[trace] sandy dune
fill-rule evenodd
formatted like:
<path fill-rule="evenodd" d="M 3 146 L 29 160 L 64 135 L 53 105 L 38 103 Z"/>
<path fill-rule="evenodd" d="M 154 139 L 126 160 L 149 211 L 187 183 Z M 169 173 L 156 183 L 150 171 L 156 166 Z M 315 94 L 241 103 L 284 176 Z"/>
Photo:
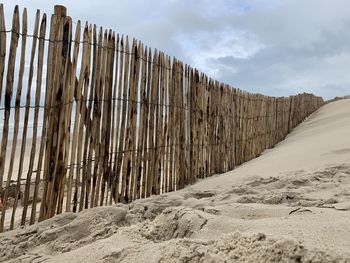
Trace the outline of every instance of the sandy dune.
<path fill-rule="evenodd" d="M 0 234 L 0 261 L 22 262 L 219 262 L 350 262 L 350 99 L 327 104 L 298 127 L 282 142 L 273 149 L 266 151 L 262 156 L 243 165 L 231 172 L 206 179 L 179 191 L 136 201 L 128 205 L 119 204 L 111 207 L 101 207 L 84 211 L 78 214 L 66 213 L 33 226 Z"/>

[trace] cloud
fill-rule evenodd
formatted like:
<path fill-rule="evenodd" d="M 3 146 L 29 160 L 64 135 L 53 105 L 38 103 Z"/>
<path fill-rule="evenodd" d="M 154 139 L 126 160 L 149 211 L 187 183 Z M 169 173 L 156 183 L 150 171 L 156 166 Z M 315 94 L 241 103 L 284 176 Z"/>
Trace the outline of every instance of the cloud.
<path fill-rule="evenodd" d="M 220 0 L 216 1 L 206 0 L 190 0 L 186 1 L 174 0 L 157 1 L 153 0 L 88 1 L 78 0 L 72 1 L 64 0 L 60 2 L 66 6 L 74 21 L 87 20 L 97 24 L 140 39 L 147 45 L 157 48 L 200 69 L 219 80 L 246 90 L 273 95 L 288 95 L 305 91 L 310 91 L 328 98 L 340 95 L 350 94 L 350 75 L 348 71 L 350 64 L 350 35 L 348 31 L 350 24 L 350 2 L 346 0 L 310 0 L 306 1 L 290 0 Z M 5 1 L 6 12 L 10 12 L 16 2 L 23 7 L 27 5 L 32 20 L 36 7 L 50 14 L 53 9 L 54 1 L 24 0 L 16 1 Z"/>
<path fill-rule="evenodd" d="M 236 73 L 240 70 L 233 64 L 224 62 L 228 62 L 232 59 L 241 60 L 247 60 L 251 58 L 264 47 L 255 36 L 243 31 L 237 31 L 227 30 L 229 31 L 209 32 L 198 32 L 190 35 L 186 34 L 180 35 L 176 40 L 182 48 L 186 57 L 191 57 L 191 63 L 197 66 L 201 70 L 207 73 L 211 76 L 220 79 L 222 72 L 220 65 L 225 64 L 226 70 L 230 70 L 231 73 Z M 219 63 L 222 59 L 223 63 Z"/>

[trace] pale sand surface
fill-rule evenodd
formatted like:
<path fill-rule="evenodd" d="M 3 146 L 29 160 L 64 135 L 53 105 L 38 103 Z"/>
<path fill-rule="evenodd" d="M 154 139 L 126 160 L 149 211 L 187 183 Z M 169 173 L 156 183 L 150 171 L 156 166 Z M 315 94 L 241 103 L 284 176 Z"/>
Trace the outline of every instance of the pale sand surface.
<path fill-rule="evenodd" d="M 31 149 L 32 149 L 32 138 L 28 138 L 26 141 L 26 145 L 24 154 L 22 172 L 21 179 L 24 179 L 26 179 L 28 170 L 29 169 Z M 13 170 L 11 177 L 11 180 L 16 181 L 17 181 L 19 169 L 19 164 L 21 153 L 22 142 L 22 138 L 20 137 L 17 142 L 16 148 L 15 155 Z M 12 145 L 13 144 L 12 135 L 11 135 L 8 141 L 8 145 L 6 155 L 5 169 L 4 170 L 3 186 L 5 186 L 8 178 L 9 169 L 11 157 Z M 37 170 L 38 157 L 40 148 L 41 138 L 42 137 L 38 137 L 37 139 L 36 148 L 36 153 L 34 161 L 33 170 Z M 34 172 L 32 175 L 32 180 L 34 180 L 36 175 Z M 23 185 L 26 181 L 22 180 L 21 182 Z"/>
<path fill-rule="evenodd" d="M 206 179 L 179 191 L 136 201 L 128 205 L 121 204 L 109 207 L 102 207 L 86 210 L 78 214 L 66 213 L 32 226 L 0 234 L 0 261 L 21 262 L 229 262 L 350 262 L 350 99 L 327 104 L 298 127 L 282 142 L 273 149 L 266 151 L 262 156 L 243 165 L 231 172 Z"/>

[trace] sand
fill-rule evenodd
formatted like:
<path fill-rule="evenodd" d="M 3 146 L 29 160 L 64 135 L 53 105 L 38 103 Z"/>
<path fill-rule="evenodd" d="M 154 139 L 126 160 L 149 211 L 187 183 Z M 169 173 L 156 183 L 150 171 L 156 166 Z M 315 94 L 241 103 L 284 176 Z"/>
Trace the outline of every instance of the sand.
<path fill-rule="evenodd" d="M 289 134 L 285 140 L 271 149 L 266 151 L 258 158 L 244 164 L 233 171 L 202 180 L 182 190 L 136 201 L 130 204 L 118 204 L 113 206 L 90 209 L 77 214 L 66 213 L 32 226 L 0 234 L 0 261 L 19 262 L 273 262 L 350 262 L 350 99 L 330 103 L 324 106 Z"/>
<path fill-rule="evenodd" d="M 32 145 L 32 138 L 27 138 L 26 143 L 25 152 L 23 160 L 22 174 L 21 179 L 21 184 L 25 184 L 25 180 L 27 175 L 26 172 L 28 171 L 30 162 L 30 157 Z M 16 147 L 13 171 L 11 176 L 11 180 L 17 181 L 19 169 L 19 164 L 21 152 L 22 142 L 22 138 L 19 136 Z M 6 160 L 4 169 L 3 186 L 5 186 L 8 178 L 9 168 L 11 157 L 12 146 L 13 142 L 12 137 L 12 133 L 9 137 L 7 150 L 6 153 Z M 35 171 L 37 168 L 38 158 L 40 147 L 41 137 L 38 136 L 36 146 L 36 155 L 34 161 L 33 170 Z M 35 180 L 36 173 L 32 173 L 32 181 Z"/>

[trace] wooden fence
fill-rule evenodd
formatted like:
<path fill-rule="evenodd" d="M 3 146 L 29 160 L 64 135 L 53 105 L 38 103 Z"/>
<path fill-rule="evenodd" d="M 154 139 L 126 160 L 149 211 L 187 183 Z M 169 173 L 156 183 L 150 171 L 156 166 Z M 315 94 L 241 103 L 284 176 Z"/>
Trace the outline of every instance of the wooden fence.
<path fill-rule="evenodd" d="M 118 202 L 129 202 L 133 200 L 180 189 L 202 178 L 232 170 L 236 166 L 256 157 L 283 139 L 292 129 L 323 104 L 322 98 L 306 93 L 288 97 L 271 97 L 245 92 L 214 80 L 188 65 L 157 50 L 152 50 L 141 42 L 118 34 L 111 30 L 104 30 L 88 23 L 82 27 L 81 22 L 74 23 L 62 6 L 57 5 L 49 23 L 45 14 L 36 13 L 33 32 L 27 32 L 27 9 L 20 15 L 17 5 L 14 10 L 11 28 L 6 28 L 2 4 L 0 10 L 0 101 L 1 127 L 0 176 L 1 212 L 0 231 L 11 229 L 20 224 L 32 224 L 66 211 L 75 211 Z"/>

